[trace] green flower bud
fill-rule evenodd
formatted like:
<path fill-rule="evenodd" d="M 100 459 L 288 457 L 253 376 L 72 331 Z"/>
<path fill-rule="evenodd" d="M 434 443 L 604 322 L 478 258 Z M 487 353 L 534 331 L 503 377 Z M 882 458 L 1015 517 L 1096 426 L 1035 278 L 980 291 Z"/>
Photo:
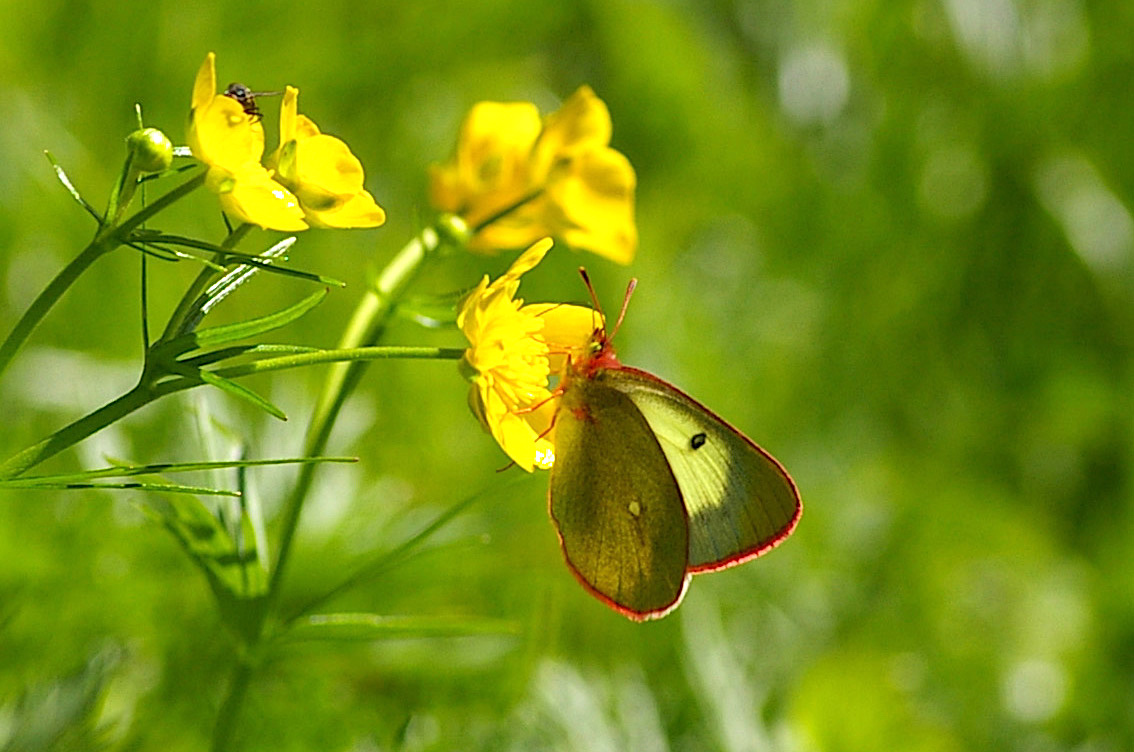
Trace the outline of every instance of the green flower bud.
<path fill-rule="evenodd" d="M 126 139 L 128 150 L 132 153 L 133 161 L 132 167 L 139 172 L 159 172 L 169 168 L 172 162 L 173 146 L 168 137 L 161 131 L 155 128 L 149 127 L 132 132 Z"/>
<path fill-rule="evenodd" d="M 467 246 L 472 234 L 467 222 L 460 216 L 450 213 L 442 213 L 437 220 L 435 226 L 439 233 L 447 240 L 461 247 Z"/>

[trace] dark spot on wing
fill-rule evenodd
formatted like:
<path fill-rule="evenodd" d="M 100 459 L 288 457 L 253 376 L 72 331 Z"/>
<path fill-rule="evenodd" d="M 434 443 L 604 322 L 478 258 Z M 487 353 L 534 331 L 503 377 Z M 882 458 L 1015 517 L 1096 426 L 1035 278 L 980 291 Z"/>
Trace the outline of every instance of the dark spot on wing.
<path fill-rule="evenodd" d="M 691 448 L 695 450 L 703 446 L 707 440 L 707 435 L 702 432 L 692 436 L 690 443 Z"/>

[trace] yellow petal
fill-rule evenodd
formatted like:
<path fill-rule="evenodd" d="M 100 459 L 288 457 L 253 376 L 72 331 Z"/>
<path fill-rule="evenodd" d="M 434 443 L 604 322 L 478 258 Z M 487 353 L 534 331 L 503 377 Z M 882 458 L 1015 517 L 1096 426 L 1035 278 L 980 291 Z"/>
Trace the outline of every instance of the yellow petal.
<path fill-rule="evenodd" d="M 344 141 L 329 135 L 321 134 L 314 122 L 297 112 L 298 89 L 288 86 L 285 91 L 281 112 L 281 145 L 269 159 L 268 164 L 275 169 L 279 181 L 292 190 L 298 199 L 308 221 L 318 227 L 352 228 L 375 227 L 385 222 L 385 212 L 363 188 L 364 174 L 362 165 Z"/>
<path fill-rule="evenodd" d="M 332 136 L 320 134 L 298 140 L 294 161 L 294 172 L 288 176 L 305 207 L 315 210 L 328 209 L 360 192 L 363 186 L 364 173 L 362 165 L 344 142 Z"/>
<path fill-rule="evenodd" d="M 557 162 L 570 159 L 592 150 L 605 148 L 609 145 L 612 129 L 610 114 L 604 102 L 587 86 L 582 86 L 564 102 L 560 109 L 547 117 L 538 143 L 536 161 L 542 170 L 548 170 Z"/>
<path fill-rule="evenodd" d="M 564 348 L 574 350 L 586 350 L 595 331 L 604 325 L 602 314 L 589 307 L 570 304 L 537 303 L 524 306 L 522 310 L 527 314 L 539 317 L 543 322 L 542 336 L 551 348 Z"/>
<path fill-rule="evenodd" d="M 263 153 L 264 137 L 262 125 L 246 114 L 241 104 L 231 97 L 216 94 L 209 102 L 194 110 L 189 129 L 188 140 L 191 151 L 195 157 L 209 165 L 218 165 L 233 171 L 248 161 L 258 162 Z"/>
<path fill-rule="evenodd" d="M 546 195 L 541 194 L 480 229 L 468 242 L 469 250 L 488 254 L 526 247 L 539 239 L 555 232 L 555 226 L 548 221 L 549 213 L 549 203 Z"/>
<path fill-rule="evenodd" d="M 532 147 L 539 135 L 541 126 L 538 110 L 532 103 L 515 103 L 481 102 L 473 107 L 462 127 L 458 145 L 457 160 L 462 177 L 469 185 L 478 189 L 505 189 L 512 186 L 523 177 L 523 168 Z"/>
<path fill-rule="evenodd" d="M 549 431 L 555 410 L 549 394 L 537 396 L 538 406 L 528 412 L 518 413 L 502 399 L 498 391 L 490 387 L 480 387 L 474 384 L 473 388 L 478 390 L 479 398 L 486 400 L 484 411 L 489 430 L 500 446 L 516 465 L 531 473 L 536 466 L 546 470 L 554 456 L 550 436 L 541 436 Z"/>
<path fill-rule="evenodd" d="M 529 471 L 536 467 L 548 468 L 554 458 L 550 434 L 557 398 L 548 390 L 549 366 L 549 346 L 542 334 L 545 324 L 546 307 L 523 306 L 514 298 L 522 276 L 542 260 L 552 245 L 551 239 L 543 239 L 519 256 L 505 273 L 491 283 L 486 276 L 461 305 L 456 321 L 471 344 L 462 358 L 461 369 L 474 383 L 468 400 L 474 414 L 516 464 Z"/>
<path fill-rule="evenodd" d="M 258 161 L 263 154 L 264 142 L 263 128 L 257 119 L 244 112 L 242 105 L 233 98 L 216 93 L 215 53 L 209 52 L 200 68 L 194 83 L 187 138 L 190 149 L 195 157 L 209 165 L 220 165 L 231 171 L 249 161 Z"/>
<path fill-rule="evenodd" d="M 510 266 L 503 278 L 518 280 L 521 276 L 537 266 L 543 259 L 553 246 L 553 240 L 549 237 L 545 237 L 534 244 L 519 256 Z"/>
<path fill-rule="evenodd" d="M 455 158 L 445 165 L 431 169 L 431 202 L 439 210 L 460 213 L 469 224 L 475 226 L 518 202 L 533 190 L 529 171 L 531 150 L 539 134 L 541 126 L 538 110 L 532 103 L 480 102 L 473 107 L 462 124 Z"/>
<path fill-rule="evenodd" d="M 367 191 L 361 191 L 353 196 L 346 202 L 326 211 L 314 211 L 306 208 L 305 215 L 311 224 L 318 227 L 346 229 L 351 228 L 368 228 L 380 226 L 385 222 L 386 214 Z"/>
<path fill-rule="evenodd" d="M 257 163 L 249 163 L 232 172 L 218 166 L 211 167 L 206 177 L 206 187 L 218 193 L 223 211 L 238 219 L 268 229 L 286 231 L 297 231 L 307 229 L 298 200 L 283 186 L 271 178 L 271 173 Z"/>
<path fill-rule="evenodd" d="M 301 114 L 296 117 L 296 138 L 301 139 L 310 137 L 320 135 L 321 131 L 311 119 Z"/>
<path fill-rule="evenodd" d="M 209 103 L 216 94 L 215 54 L 209 51 L 199 70 L 195 80 L 191 104 L 191 117 L 193 111 Z"/>
<path fill-rule="evenodd" d="M 297 114 L 297 105 L 298 89 L 289 85 L 285 87 L 285 91 L 282 99 L 280 113 L 280 142 L 281 146 L 295 139 L 295 129 Z"/>
<path fill-rule="evenodd" d="M 559 235 L 571 246 L 588 250 L 622 264 L 628 264 L 633 260 L 638 242 L 634 213 L 635 175 L 629 161 L 613 148 L 582 154 L 573 162 L 570 170 L 548 187 L 548 198 L 562 213 Z"/>

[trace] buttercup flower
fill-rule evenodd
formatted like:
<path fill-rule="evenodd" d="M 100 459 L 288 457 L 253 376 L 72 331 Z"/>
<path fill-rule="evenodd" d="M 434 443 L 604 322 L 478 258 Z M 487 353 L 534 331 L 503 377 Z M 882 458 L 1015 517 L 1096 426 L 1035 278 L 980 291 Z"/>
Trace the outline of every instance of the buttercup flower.
<path fill-rule="evenodd" d="M 634 206 L 635 173 L 627 158 L 609 146 L 612 126 L 608 109 L 588 86 L 577 90 L 560 109 L 541 122 L 537 108 L 529 103 L 481 102 L 474 106 L 462 124 L 455 156 L 449 163 L 431 169 L 431 200 L 437 209 L 458 214 L 473 228 L 479 228 L 469 243 L 471 249 L 486 252 L 525 246 L 546 235 L 558 237 L 574 247 L 586 249 L 626 265 L 632 260 L 637 246 Z"/>
<path fill-rule="evenodd" d="M 579 358 L 588 345 L 592 333 L 601 320 L 599 313 L 582 306 L 547 303 L 526 305 L 515 297 L 522 275 L 536 266 L 553 246 L 550 237 L 535 243 L 516 260 L 505 274 L 490 283 L 487 275 L 462 303 L 456 320 L 470 344 L 460 364 L 472 382 L 468 404 L 483 426 L 517 465 L 528 471 L 550 468 L 554 461 L 553 441 L 549 431 L 560 398 L 549 388 L 549 375 L 561 372 L 569 355 Z"/>
<path fill-rule="evenodd" d="M 311 119 L 297 113 L 298 89 L 288 86 L 285 91 L 280 116 L 280 146 L 268 162 L 276 171 L 276 177 L 297 196 L 307 221 L 314 226 L 344 228 L 376 227 L 385 222 L 385 213 L 363 187 L 364 174 L 362 165 L 342 140 L 320 132 Z"/>
<path fill-rule="evenodd" d="M 194 87 L 187 136 L 189 147 L 194 156 L 209 167 L 205 184 L 220 196 L 222 208 L 237 219 L 269 229 L 295 231 L 307 228 L 298 199 L 282 185 L 274 180 L 271 173 L 260 164 L 264 148 L 263 128 L 258 119 L 248 114 L 236 99 L 216 92 L 215 54 L 210 52 L 198 72 Z"/>

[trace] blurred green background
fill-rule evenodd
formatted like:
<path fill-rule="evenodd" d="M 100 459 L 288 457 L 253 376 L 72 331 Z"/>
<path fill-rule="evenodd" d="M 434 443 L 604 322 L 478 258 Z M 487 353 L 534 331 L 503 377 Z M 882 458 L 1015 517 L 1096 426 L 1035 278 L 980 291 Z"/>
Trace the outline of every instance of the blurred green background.
<path fill-rule="evenodd" d="M 794 536 L 764 560 L 695 580 L 681 609 L 660 622 L 634 625 L 587 596 L 565 569 L 546 510 L 546 476 L 496 471 L 507 461 L 466 410 L 465 385 L 451 362 L 376 363 L 345 413 L 330 452 L 359 455 L 359 465 L 326 467 L 303 520 L 285 600 L 302 602 L 373 554 L 392 548 L 472 492 L 481 497 L 410 561 L 329 606 L 340 611 L 503 618 L 518 625 L 513 635 L 288 646 L 255 676 L 236 736 L 242 750 L 1121 750 L 1134 748 L 1134 525 L 1131 513 L 1131 313 L 1134 295 L 1134 101 L 1130 96 L 1134 4 L 1069 0 L 899 0 L 885 3 L 781 0 L 353 3 L 8 0 L 0 5 L 0 320 L 5 334 L 38 291 L 88 241 L 93 226 L 56 182 L 42 151 L 50 149 L 93 204 L 104 204 L 140 102 L 147 120 L 180 142 L 194 75 L 207 51 L 217 52 L 220 84 L 236 79 L 260 90 L 299 86 L 302 112 L 352 145 L 390 222 L 379 230 L 304 234 L 292 254 L 293 264 L 352 282 L 274 340 L 333 346 L 368 276 L 429 218 L 425 166 L 450 155 L 461 116 L 477 100 L 534 100 L 546 112 L 585 82 L 611 107 L 615 144 L 637 167 L 640 256 L 629 269 L 560 248 L 523 283 L 526 300 L 586 300 L 574 268 L 585 262 L 611 309 L 631 275 L 641 279 L 618 343 L 622 359 L 674 382 L 731 420 L 784 462 L 802 490 L 806 512 Z M 93 492 L 0 494 L 0 749 L 39 749 L 27 729 L 64 729 L 61 748 L 205 749 L 233 660 L 234 641 L 221 624 L 204 581 L 168 535 L 139 512 L 137 495 Z M 138 256 L 125 248 L 100 261 L 52 312 L 0 384 L 5 457 L 130 388 L 139 372 Z M 140 412 L 42 468 L 103 467 L 108 458 L 153 461 L 227 457 L 241 441 L 255 457 L 298 455 L 321 368 L 248 381 L 290 414 L 283 424 L 214 391 L 186 392 Z M 264 314 L 312 292 L 302 281 L 262 277 L 224 306 L 231 317 Z M 505 267 L 510 259 L 456 258 L 434 269 L 417 291 L 451 293 Z M 159 220 L 164 229 L 222 238 L 215 201 L 202 193 Z M 197 268 L 150 263 L 151 318 L 160 323 Z M 271 524 L 295 471 L 268 468 L 252 475 Z M 400 321 L 385 342 L 461 346 L 460 334 Z M 277 104 L 262 102 L 271 146 Z M 277 234 L 256 232 L 245 248 L 266 247 Z"/>

